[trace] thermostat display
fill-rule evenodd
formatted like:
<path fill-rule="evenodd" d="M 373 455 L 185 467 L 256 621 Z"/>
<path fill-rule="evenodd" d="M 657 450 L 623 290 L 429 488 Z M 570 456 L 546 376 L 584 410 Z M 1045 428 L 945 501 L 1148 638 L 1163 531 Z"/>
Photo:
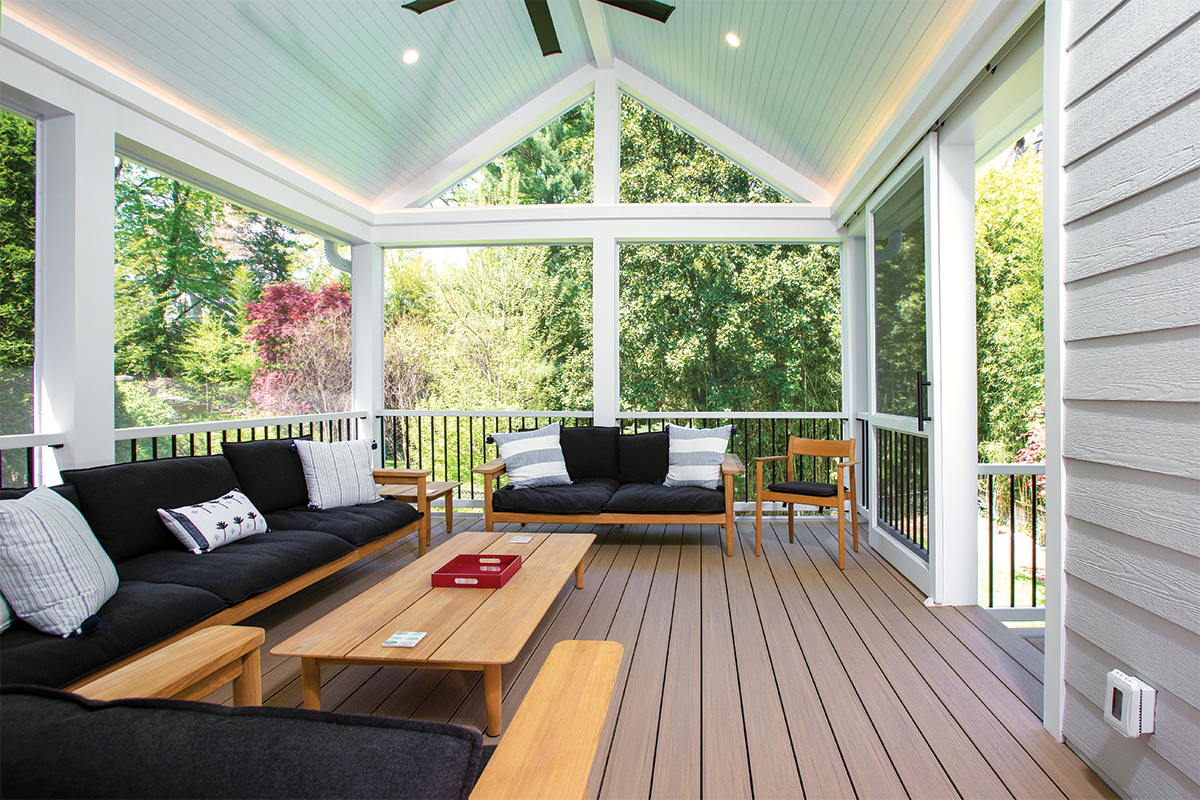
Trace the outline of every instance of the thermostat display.
<path fill-rule="evenodd" d="M 1155 689 L 1134 677 L 1128 676 L 1119 670 L 1112 670 L 1107 677 L 1106 700 L 1104 708 L 1104 716 L 1107 723 L 1127 737 L 1136 737 L 1142 734 L 1154 732 L 1154 719 L 1156 696 Z"/>

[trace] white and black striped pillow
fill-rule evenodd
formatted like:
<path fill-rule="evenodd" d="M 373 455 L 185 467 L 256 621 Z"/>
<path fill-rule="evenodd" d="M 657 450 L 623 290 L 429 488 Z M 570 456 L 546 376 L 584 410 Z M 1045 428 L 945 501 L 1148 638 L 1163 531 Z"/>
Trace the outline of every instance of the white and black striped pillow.
<path fill-rule="evenodd" d="M 269 528 L 263 516 L 248 498 L 239 489 L 234 489 L 224 495 L 211 501 L 172 509 L 158 508 L 157 513 L 164 524 L 188 550 L 196 554 L 209 552 L 227 543 L 252 535 L 267 532 Z"/>
<path fill-rule="evenodd" d="M 43 632 L 66 636 L 79 631 L 84 622 L 117 592 L 119 580 L 114 565 L 77 508 L 69 501 L 50 489 L 39 488 L 21 498 L 0 501 L 0 592 L 11 605 L 14 614 Z"/>
<path fill-rule="evenodd" d="M 337 508 L 381 501 L 374 479 L 370 458 L 369 446 L 367 440 L 351 440 L 331 443 L 296 440 L 294 443 L 302 464 L 309 497 L 309 507 L 315 509 Z"/>
<path fill-rule="evenodd" d="M 510 485 L 517 489 L 569 484 L 572 482 L 567 470 L 560 443 L 561 425 L 556 422 L 533 431 L 493 434 L 492 438 L 499 448 L 500 456 L 504 461 Z"/>
<path fill-rule="evenodd" d="M 669 447 L 668 472 L 664 482 L 665 486 L 697 486 L 712 489 L 720 488 L 722 482 L 721 467 L 732 431 L 732 425 L 706 429 L 694 429 L 668 424 Z"/>

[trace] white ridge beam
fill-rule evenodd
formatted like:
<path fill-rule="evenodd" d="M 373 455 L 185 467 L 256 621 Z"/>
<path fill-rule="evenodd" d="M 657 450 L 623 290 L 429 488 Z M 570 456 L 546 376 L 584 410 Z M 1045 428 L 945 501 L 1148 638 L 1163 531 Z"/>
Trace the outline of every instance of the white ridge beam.
<path fill-rule="evenodd" d="M 595 65 L 599 70 L 611 70 L 614 65 L 614 59 L 611 44 L 602 10 L 597 0 L 577 0 L 581 11 L 591 48 Z"/>

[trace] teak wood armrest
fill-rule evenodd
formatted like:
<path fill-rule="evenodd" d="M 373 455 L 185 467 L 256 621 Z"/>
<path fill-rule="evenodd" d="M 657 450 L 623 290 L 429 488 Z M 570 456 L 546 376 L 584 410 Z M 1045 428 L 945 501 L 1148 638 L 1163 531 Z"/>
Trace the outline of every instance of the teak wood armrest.
<path fill-rule="evenodd" d="M 75 689 L 75 693 L 92 699 L 106 701 L 131 697 L 200 700 L 222 685 L 234 681 L 234 706 L 261 705 L 261 673 L 259 649 L 266 637 L 263 628 L 223 625 L 204 629 Z"/>
<path fill-rule="evenodd" d="M 589 776 L 622 658 L 623 647 L 619 642 L 567 640 L 556 644 L 539 672 L 471 794 L 472 800 L 510 798 L 523 800 L 585 798 Z"/>
<path fill-rule="evenodd" d="M 373 476 L 376 484 L 397 484 L 418 485 L 432 476 L 432 470 L 383 468 L 373 470 Z"/>
<path fill-rule="evenodd" d="M 851 460 L 847 461 L 841 461 L 834 464 L 835 468 L 843 468 L 852 467 L 861 463 L 859 460 Z"/>
<path fill-rule="evenodd" d="M 491 478 L 497 478 L 506 471 L 506 467 L 504 459 L 499 458 L 473 467 L 473 472 L 488 476 Z"/>
<path fill-rule="evenodd" d="M 726 453 L 722 465 L 722 474 L 739 474 L 746 471 L 745 466 L 738 455 L 731 453 Z"/>
<path fill-rule="evenodd" d="M 764 456 L 756 457 L 752 460 L 761 465 L 761 462 L 771 461 L 778 460 L 784 460 L 789 457 L 786 455 L 778 455 L 776 456 Z"/>

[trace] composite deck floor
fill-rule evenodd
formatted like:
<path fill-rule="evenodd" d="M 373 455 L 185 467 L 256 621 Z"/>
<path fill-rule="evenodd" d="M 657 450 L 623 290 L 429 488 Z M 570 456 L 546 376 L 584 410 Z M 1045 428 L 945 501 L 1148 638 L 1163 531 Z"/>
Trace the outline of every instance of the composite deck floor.
<path fill-rule="evenodd" d="M 598 539 L 589 552 L 583 590 L 569 580 L 520 657 L 503 671 L 504 713 L 509 720 L 554 643 L 567 639 L 610 639 L 623 643 L 625 655 L 588 788 L 590 798 L 1052 798 L 1113 797 L 1111 790 L 1066 747 L 1041 728 L 1043 654 L 978 608 L 927 608 L 919 592 L 861 540 L 859 553 L 847 552 L 847 570 L 836 568 L 836 525 L 820 522 L 796 525 L 796 543 L 789 543 L 785 523 L 766 526 L 763 557 L 754 557 L 754 522 L 739 520 L 734 558 L 726 558 L 718 526 L 527 526 L 526 531 L 594 532 Z M 349 666 L 324 668 L 322 698 L 324 709 L 448 721 L 481 729 L 486 722 L 480 673 Z M 264 703 L 299 707 L 302 703 L 298 660 L 271 656 L 269 648 L 415 558 L 415 544 L 410 537 L 246 621 L 268 629 L 263 664 Z M 456 529 L 481 529 L 483 520 L 460 513 Z M 440 513 L 434 517 L 434 545 L 447 539 Z M 228 688 L 211 699 L 228 703 Z"/>

